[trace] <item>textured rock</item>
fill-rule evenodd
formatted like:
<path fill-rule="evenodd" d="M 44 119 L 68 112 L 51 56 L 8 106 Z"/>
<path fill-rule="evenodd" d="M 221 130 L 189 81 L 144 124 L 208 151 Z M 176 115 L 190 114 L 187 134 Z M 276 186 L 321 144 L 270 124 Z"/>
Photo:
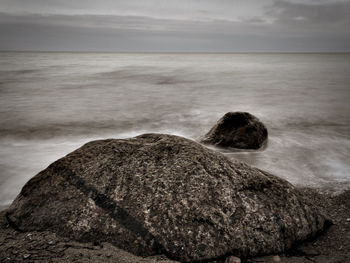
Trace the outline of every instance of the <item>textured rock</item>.
<path fill-rule="evenodd" d="M 212 259 L 230 255 L 243 257 L 272 253 L 276 254 L 290 248 L 294 243 L 306 239 L 324 228 L 326 220 L 315 207 L 308 203 L 292 185 L 283 180 L 238 161 L 231 161 L 221 154 L 206 148 L 192 141 L 177 136 L 154 134 L 146 134 L 130 139 L 111 139 L 90 142 L 52 164 L 29 181 L 7 211 L 7 218 L 11 226 L 21 231 L 35 231 L 48 230 L 81 241 L 108 242 L 137 255 L 146 256 L 162 253 L 173 259 L 187 261 Z"/>
<path fill-rule="evenodd" d="M 257 149 L 261 147 L 267 139 L 268 133 L 266 128 L 262 122 L 257 118 L 249 113 L 245 112 L 227 112 L 217 123 L 204 137 L 201 142 L 207 144 L 211 144 L 223 147 L 230 147 L 242 149 Z"/>
<path fill-rule="evenodd" d="M 118 248 L 109 243 L 103 242 L 94 244 L 93 242 L 85 243 L 80 243 L 65 237 L 59 236 L 49 231 L 18 232 L 9 227 L 7 223 L 3 212 L 0 212 L 0 263 L 7 263 L 69 263 L 73 262 L 88 263 L 180 263 L 177 261 L 172 261 L 161 255 L 144 258 L 136 256 Z"/>

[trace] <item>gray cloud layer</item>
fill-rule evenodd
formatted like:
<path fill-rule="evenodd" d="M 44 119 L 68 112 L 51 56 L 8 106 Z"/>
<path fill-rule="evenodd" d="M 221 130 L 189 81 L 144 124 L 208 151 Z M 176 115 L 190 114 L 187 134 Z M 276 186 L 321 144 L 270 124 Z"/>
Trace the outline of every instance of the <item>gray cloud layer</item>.
<path fill-rule="evenodd" d="M 78 9 L 80 1 L 73 2 L 64 0 L 59 2 L 50 0 L 0 0 L 4 7 L 0 17 L 0 33 L 2 37 L 0 49 L 8 50 L 119 51 L 192 51 L 205 52 L 286 51 L 350 51 L 350 1 L 323 1 L 317 0 L 301 1 L 295 0 L 283 1 L 234 1 L 230 0 L 208 1 L 204 0 L 152 1 L 97 1 L 86 1 Z"/>

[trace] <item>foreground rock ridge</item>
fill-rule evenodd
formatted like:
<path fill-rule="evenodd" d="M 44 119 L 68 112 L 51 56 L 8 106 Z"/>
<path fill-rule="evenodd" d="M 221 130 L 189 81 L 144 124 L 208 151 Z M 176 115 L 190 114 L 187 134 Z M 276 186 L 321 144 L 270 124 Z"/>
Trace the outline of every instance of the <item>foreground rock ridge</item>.
<path fill-rule="evenodd" d="M 204 136 L 201 142 L 206 144 L 210 144 L 223 147 L 231 147 L 241 149 L 258 149 L 263 146 L 266 141 L 268 136 L 268 132 L 266 127 L 259 119 L 247 112 L 227 112 L 223 117 L 218 120 L 217 124 L 213 126 L 209 132 Z"/>
<path fill-rule="evenodd" d="M 78 241 L 109 242 L 127 251 L 140 256 L 147 256 L 162 253 L 173 259 L 185 262 L 214 259 L 229 255 L 244 257 L 283 252 L 297 242 L 307 239 L 323 229 L 328 221 L 299 191 L 286 181 L 235 160 L 231 161 L 221 154 L 190 140 L 176 136 L 160 134 L 145 134 L 134 138 L 98 140 L 90 142 L 52 164 L 29 181 L 7 211 L 6 216 L 10 225 L 20 231 L 52 231 L 58 234 Z"/>

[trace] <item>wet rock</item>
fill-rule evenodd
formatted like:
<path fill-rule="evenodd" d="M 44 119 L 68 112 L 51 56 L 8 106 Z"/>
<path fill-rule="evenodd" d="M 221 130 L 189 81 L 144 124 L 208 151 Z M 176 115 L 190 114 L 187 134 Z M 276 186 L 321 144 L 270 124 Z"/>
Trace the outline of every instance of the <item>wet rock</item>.
<path fill-rule="evenodd" d="M 206 144 L 210 144 L 222 147 L 230 147 L 242 149 L 259 149 L 265 142 L 267 140 L 268 134 L 267 130 L 263 123 L 257 118 L 249 113 L 245 112 L 229 112 L 224 115 L 210 131 L 205 135 L 201 142 Z"/>
<path fill-rule="evenodd" d="M 20 231 L 40 231 L 47 230 L 80 241 L 96 241 L 107 242 L 134 254 L 144 256 L 163 254 L 182 262 L 220 258 L 230 254 L 243 258 L 257 255 L 283 252 L 288 249 L 295 243 L 308 238 L 324 228 L 326 219 L 315 207 L 306 200 L 300 192 L 287 182 L 272 175 L 235 160 L 231 161 L 221 154 L 192 141 L 176 136 L 156 134 L 147 134 L 127 139 L 110 139 L 90 142 L 52 164 L 29 181 L 6 212 L 6 216 L 11 226 Z"/>

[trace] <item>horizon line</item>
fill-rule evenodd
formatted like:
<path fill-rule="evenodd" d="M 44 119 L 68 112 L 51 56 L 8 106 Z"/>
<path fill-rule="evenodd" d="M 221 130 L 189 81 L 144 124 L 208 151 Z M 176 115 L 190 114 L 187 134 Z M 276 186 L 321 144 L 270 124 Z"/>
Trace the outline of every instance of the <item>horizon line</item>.
<path fill-rule="evenodd" d="M 349 51 L 100 51 L 96 50 L 86 51 L 64 50 L 0 50 L 0 53 L 58 53 L 101 53 L 112 54 L 110 53 L 119 54 L 345 54 L 350 53 L 350 49 Z"/>

